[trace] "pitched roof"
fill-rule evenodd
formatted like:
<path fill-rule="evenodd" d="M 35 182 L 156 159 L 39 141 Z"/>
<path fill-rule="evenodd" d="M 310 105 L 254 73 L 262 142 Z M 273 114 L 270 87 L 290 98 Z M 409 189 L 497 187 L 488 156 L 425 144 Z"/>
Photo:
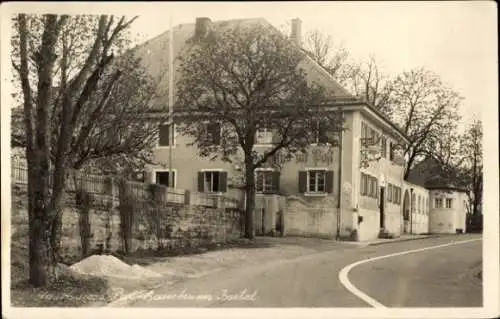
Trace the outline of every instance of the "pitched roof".
<path fill-rule="evenodd" d="M 168 104 L 168 74 L 170 33 L 168 29 L 167 31 L 151 39 L 136 47 L 132 50 L 136 56 L 141 59 L 142 63 L 146 70 L 153 79 L 159 83 L 158 99 L 153 106 L 155 108 L 167 108 Z M 355 100 L 354 96 L 350 94 L 325 70 L 310 57 L 304 53 L 304 60 L 300 63 L 306 72 L 308 80 L 313 81 L 326 88 L 332 98 L 339 99 Z M 172 29 L 173 37 L 173 44 L 174 66 L 176 70 L 179 65 L 179 58 L 189 49 L 191 45 L 188 41 L 194 36 L 195 30 L 195 23 L 177 25 Z M 242 26 L 246 26 L 259 25 L 273 28 L 277 32 L 281 32 L 263 18 L 255 18 L 253 19 L 239 19 L 219 21 L 212 21 L 211 25 L 221 31 Z M 176 72 L 173 79 L 177 80 L 180 74 Z"/>
<path fill-rule="evenodd" d="M 416 164 L 410 171 L 408 178 L 408 182 L 424 187 L 428 189 L 451 189 L 461 191 L 465 191 L 460 187 L 455 184 L 451 179 L 441 175 L 442 170 L 440 168 L 440 164 L 434 159 L 429 157 Z"/>
<path fill-rule="evenodd" d="M 157 93 L 159 98 L 153 103 L 152 108 L 156 110 L 166 110 L 168 107 L 168 74 L 170 33 L 168 29 L 167 31 L 147 41 L 133 49 L 137 57 L 141 59 L 143 65 L 147 71 L 159 84 Z M 303 68 L 309 81 L 317 83 L 325 88 L 329 96 L 335 104 L 356 104 L 365 106 L 372 111 L 392 128 L 407 140 L 408 139 L 402 130 L 385 116 L 377 109 L 365 101 L 361 101 L 341 86 L 328 71 L 321 66 L 303 49 L 304 58 L 299 66 Z M 174 66 L 176 70 L 180 63 L 179 58 L 188 51 L 191 45 L 189 41 L 194 35 L 195 31 L 195 23 L 177 25 L 172 29 L 173 39 L 173 44 Z M 242 26 L 249 26 L 258 25 L 271 28 L 277 32 L 281 32 L 266 20 L 262 18 L 254 18 L 252 19 L 236 19 L 210 22 L 213 27 L 221 31 Z M 174 80 L 178 79 L 180 75 L 177 71 L 174 76 Z M 175 95 L 175 85 L 174 87 L 174 97 Z"/>

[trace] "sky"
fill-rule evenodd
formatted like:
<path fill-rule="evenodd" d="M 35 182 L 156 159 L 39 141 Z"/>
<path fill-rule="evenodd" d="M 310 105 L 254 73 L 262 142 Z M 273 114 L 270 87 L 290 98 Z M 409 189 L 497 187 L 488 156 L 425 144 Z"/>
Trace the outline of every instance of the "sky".
<path fill-rule="evenodd" d="M 34 13 L 51 12 L 75 14 L 82 13 L 100 14 L 107 13 L 140 16 L 131 26 L 132 33 L 140 36 L 140 43 L 169 30 L 170 24 L 194 23 L 196 17 L 209 17 L 212 21 L 247 18 L 264 18 L 277 27 L 289 25 L 291 20 L 297 17 L 302 20 L 302 34 L 317 29 L 327 35 L 331 35 L 336 44 L 340 44 L 347 49 L 354 60 L 359 61 L 374 55 L 382 72 L 388 75 L 394 75 L 406 70 L 423 67 L 438 74 L 444 83 L 458 92 L 465 98 L 460 111 L 465 123 L 473 117 L 480 118 L 489 114 L 488 110 L 498 109 L 497 19 L 496 14 L 496 3 L 492 1 L 417 1 L 409 2 L 397 1 L 387 2 L 383 1 L 259 2 L 149 2 L 48 2 L 35 5 L 31 3 L 10 3 L 11 9 L 15 6 Z M 5 60 L 6 67 L 9 59 Z"/>
<path fill-rule="evenodd" d="M 362 60 L 374 55 L 383 72 L 390 75 L 421 66 L 438 74 L 444 83 L 459 92 L 465 99 L 460 110 L 465 122 L 474 116 L 479 117 L 490 108 L 497 108 L 497 37 L 496 8 L 494 2 L 471 1 L 461 2 L 383 2 L 379 1 L 369 2 L 350 2 L 219 2 L 195 3 L 191 2 L 162 4 L 150 3 L 141 8 L 140 13 L 145 12 L 133 23 L 132 32 L 141 34 L 141 38 L 148 39 L 168 30 L 171 24 L 194 23 L 196 17 L 209 17 L 212 21 L 232 19 L 262 17 L 277 27 L 289 25 L 291 19 L 298 17 L 302 20 L 302 30 L 303 34 L 313 30 L 318 30 L 332 37 L 336 44 L 342 44 L 350 53 L 353 59 Z"/>

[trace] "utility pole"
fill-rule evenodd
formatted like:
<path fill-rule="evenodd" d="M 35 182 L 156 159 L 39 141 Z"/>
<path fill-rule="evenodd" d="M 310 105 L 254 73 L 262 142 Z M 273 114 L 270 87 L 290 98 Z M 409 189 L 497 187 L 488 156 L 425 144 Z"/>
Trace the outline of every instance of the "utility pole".
<path fill-rule="evenodd" d="M 168 110 L 169 112 L 168 116 L 169 122 L 169 165 L 168 182 L 167 191 L 170 186 L 174 187 L 174 179 L 172 171 L 172 145 L 175 141 L 174 136 L 175 132 L 174 128 L 173 113 L 173 96 L 174 80 L 173 51 L 173 27 L 172 18 L 170 18 L 169 50 L 169 86 L 168 90 L 169 94 Z"/>

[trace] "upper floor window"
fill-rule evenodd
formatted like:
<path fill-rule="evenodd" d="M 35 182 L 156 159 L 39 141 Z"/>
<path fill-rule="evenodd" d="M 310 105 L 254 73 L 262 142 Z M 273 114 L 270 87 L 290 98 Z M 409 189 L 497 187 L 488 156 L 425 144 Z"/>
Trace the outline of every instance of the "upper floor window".
<path fill-rule="evenodd" d="M 206 134 L 205 136 L 208 143 L 215 145 L 220 145 L 221 139 L 221 127 L 220 123 L 206 123 L 205 126 L 205 130 Z"/>
<path fill-rule="evenodd" d="M 446 208 L 452 208 L 452 200 L 451 198 L 447 198 L 446 201 Z"/>
<path fill-rule="evenodd" d="M 435 198 L 435 208 L 442 208 L 443 206 L 443 199 L 441 198 Z"/>
<path fill-rule="evenodd" d="M 159 127 L 159 132 L 158 145 L 159 147 L 168 146 L 172 143 L 172 146 L 176 144 L 173 140 L 172 131 L 175 131 L 175 126 L 173 123 L 172 125 L 166 124 L 160 124 Z"/>
<path fill-rule="evenodd" d="M 272 144 L 273 138 L 273 130 L 270 128 L 263 127 L 258 129 L 256 135 L 256 144 Z"/>
<path fill-rule="evenodd" d="M 391 142 L 389 142 L 389 159 L 390 161 L 394 161 L 395 155 L 395 145 Z"/>
<path fill-rule="evenodd" d="M 387 156 L 387 138 L 383 137 L 382 139 L 381 137 L 381 156 L 384 158 L 388 157 Z"/>
<path fill-rule="evenodd" d="M 262 169 L 258 169 L 255 171 L 256 181 L 255 179 L 256 185 L 256 192 L 263 193 L 274 193 L 279 191 L 280 172 L 278 171 Z"/>
<path fill-rule="evenodd" d="M 325 144 L 329 142 L 329 140 L 327 132 L 327 124 L 323 121 L 316 121 L 315 123 L 314 140 L 314 144 Z"/>

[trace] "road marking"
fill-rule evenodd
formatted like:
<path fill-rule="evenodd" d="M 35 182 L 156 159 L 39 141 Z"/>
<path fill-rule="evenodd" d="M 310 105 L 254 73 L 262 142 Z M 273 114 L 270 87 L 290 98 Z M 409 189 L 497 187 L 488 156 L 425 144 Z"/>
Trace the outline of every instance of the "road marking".
<path fill-rule="evenodd" d="M 476 238 L 476 239 L 457 241 L 445 244 L 435 246 L 431 246 L 412 250 L 395 253 L 390 254 L 381 256 L 373 257 L 356 262 L 346 266 L 339 273 L 339 279 L 343 286 L 349 291 L 353 294 L 367 303 L 371 306 L 377 308 L 388 308 L 373 298 L 363 292 L 357 288 L 349 281 L 348 276 L 350 270 L 355 267 L 362 264 L 374 261 L 397 256 L 413 253 L 429 250 L 450 246 L 472 242 L 482 240 L 482 238 Z"/>

